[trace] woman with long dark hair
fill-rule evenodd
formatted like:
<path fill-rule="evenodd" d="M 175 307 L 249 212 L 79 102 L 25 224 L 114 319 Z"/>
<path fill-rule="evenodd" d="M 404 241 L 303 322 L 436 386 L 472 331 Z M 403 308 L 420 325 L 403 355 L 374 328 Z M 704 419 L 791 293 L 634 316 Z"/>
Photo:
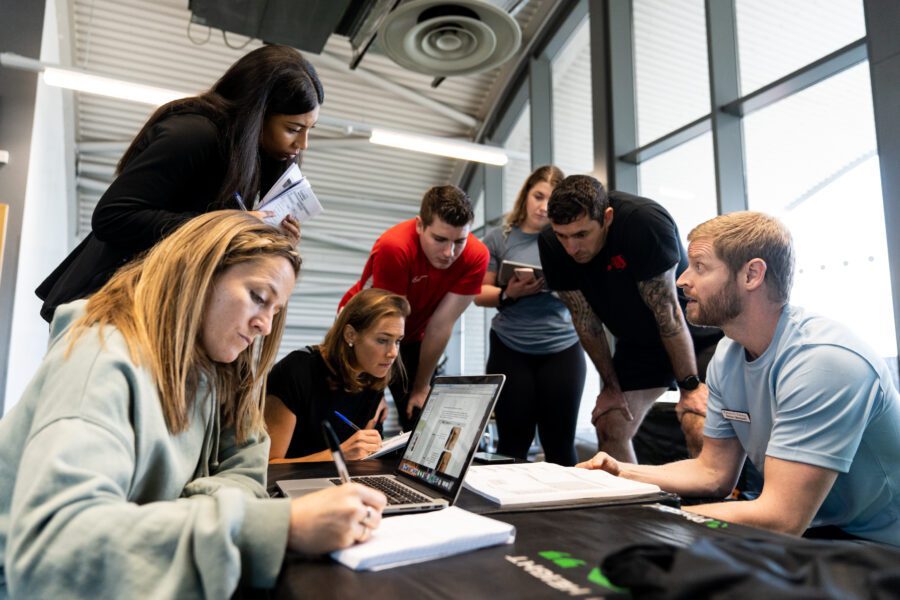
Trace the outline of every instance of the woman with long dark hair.
<path fill-rule="evenodd" d="M 314 68 L 299 52 L 287 46 L 267 45 L 252 51 L 237 61 L 208 91 L 198 96 L 176 100 L 159 108 L 148 120 L 119 161 L 116 178 L 98 202 L 92 217 L 92 231 L 35 291 L 44 302 L 40 313 L 49 323 L 57 305 L 89 295 L 98 289 L 126 262 L 154 245 L 188 219 L 214 209 L 248 209 L 307 148 L 309 130 L 315 125 L 325 92 Z M 281 225 L 295 240 L 299 240 L 299 224 L 290 216 Z"/>
<path fill-rule="evenodd" d="M 495 410 L 500 453 L 525 460 L 537 429 L 547 461 L 569 466 L 576 464 L 574 438 L 586 367 L 583 352 L 566 306 L 543 286 L 543 279 L 522 271 L 501 284 L 497 277 L 504 260 L 540 266 L 538 239 L 541 230 L 548 225 L 547 204 L 554 188 L 565 176 L 556 166 L 543 166 L 533 172 L 522 187 L 504 225 L 490 231 L 483 240 L 490 251 L 490 261 L 480 294 L 475 299 L 476 305 L 499 308 L 492 322 L 487 373 L 505 373 L 507 379 Z"/>

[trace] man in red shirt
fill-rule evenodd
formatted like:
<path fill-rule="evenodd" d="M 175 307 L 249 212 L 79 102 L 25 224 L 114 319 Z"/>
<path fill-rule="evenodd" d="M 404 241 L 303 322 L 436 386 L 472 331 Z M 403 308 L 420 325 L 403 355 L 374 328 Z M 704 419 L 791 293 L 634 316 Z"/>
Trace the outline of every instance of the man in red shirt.
<path fill-rule="evenodd" d="M 470 198 L 455 185 L 433 186 L 423 197 L 419 215 L 385 231 L 374 244 L 360 279 L 342 298 L 339 310 L 360 290 L 371 287 L 384 289 L 406 296 L 413 310 L 405 322 L 405 335 L 400 347 L 401 356 L 409 381 L 393 381 L 390 387 L 402 429 L 410 430 L 415 421 L 413 412 L 421 409 L 428 394 L 436 365 L 449 340 L 454 324 L 480 291 L 482 281 L 488 265 L 489 253 L 484 244 L 469 232 L 474 216 Z"/>

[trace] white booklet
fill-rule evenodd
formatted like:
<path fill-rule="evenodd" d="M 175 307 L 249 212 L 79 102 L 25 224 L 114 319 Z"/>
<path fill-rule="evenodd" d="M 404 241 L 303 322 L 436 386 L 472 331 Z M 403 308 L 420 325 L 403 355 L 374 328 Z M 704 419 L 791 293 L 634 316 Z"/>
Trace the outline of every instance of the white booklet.
<path fill-rule="evenodd" d="M 275 212 L 274 216 L 263 219 L 267 224 L 278 226 L 285 217 L 291 213 L 299 222 L 303 223 L 319 215 L 323 210 L 308 181 L 302 174 L 297 164 L 293 164 L 282 175 L 256 206 L 255 210 L 263 210 Z"/>
<path fill-rule="evenodd" d="M 658 486 L 614 476 L 602 470 L 590 470 L 573 467 L 566 467 L 546 462 L 474 466 L 469 469 L 464 480 L 465 487 L 504 507 L 531 507 L 559 505 L 587 500 L 624 500 L 646 496 L 651 497 L 662 493 Z"/>
<path fill-rule="evenodd" d="M 408 431 L 384 440 L 382 442 L 381 448 L 363 459 L 364 460 L 378 458 L 386 454 L 405 447 L 410 437 L 411 431 Z"/>
<path fill-rule="evenodd" d="M 373 531 L 370 540 L 330 554 L 333 559 L 354 570 L 380 570 L 432 560 L 495 545 L 512 543 L 515 538 L 515 526 L 469 512 L 455 506 L 437 511 L 384 518 L 379 528 Z"/>

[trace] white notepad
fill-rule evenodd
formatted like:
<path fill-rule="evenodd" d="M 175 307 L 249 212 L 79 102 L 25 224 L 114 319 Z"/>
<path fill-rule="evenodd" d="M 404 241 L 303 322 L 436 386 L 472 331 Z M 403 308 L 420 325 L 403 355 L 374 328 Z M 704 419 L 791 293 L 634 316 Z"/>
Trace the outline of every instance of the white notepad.
<path fill-rule="evenodd" d="M 383 519 L 379 528 L 373 531 L 371 540 L 331 553 L 333 559 L 354 570 L 380 570 L 432 560 L 495 545 L 512 543 L 515 538 L 515 526 L 475 514 L 453 506 L 440 511 L 391 517 Z"/>

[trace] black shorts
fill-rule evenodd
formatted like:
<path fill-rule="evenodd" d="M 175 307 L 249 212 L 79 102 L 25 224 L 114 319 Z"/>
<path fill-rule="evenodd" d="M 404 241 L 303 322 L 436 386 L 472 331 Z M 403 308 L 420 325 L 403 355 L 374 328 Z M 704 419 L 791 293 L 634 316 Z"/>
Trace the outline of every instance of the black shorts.
<path fill-rule="evenodd" d="M 670 389 L 677 389 L 676 381 L 673 373 L 670 359 L 661 341 L 657 343 L 643 344 L 617 339 L 615 353 L 613 357 L 613 364 L 622 391 L 630 391 L 662 387 Z M 699 337 L 692 336 L 698 369 L 698 376 L 704 382 L 707 367 L 722 336 L 719 332 L 718 335 L 706 335 Z"/>

